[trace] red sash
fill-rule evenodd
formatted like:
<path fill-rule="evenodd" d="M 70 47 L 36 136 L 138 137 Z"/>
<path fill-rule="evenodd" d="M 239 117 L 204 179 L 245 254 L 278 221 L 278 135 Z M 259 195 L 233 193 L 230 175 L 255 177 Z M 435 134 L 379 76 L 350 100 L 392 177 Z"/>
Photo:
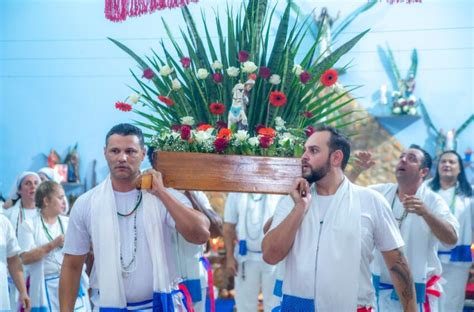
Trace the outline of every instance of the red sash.
<path fill-rule="evenodd" d="M 428 295 L 433 295 L 431 296 L 440 297 L 441 296 L 441 292 L 437 290 L 432 288 L 440 279 L 441 277 L 437 275 L 435 275 L 430 278 L 426 284 L 426 288 L 425 301 L 423 304 L 424 310 L 426 312 L 431 312 L 430 304 Z"/>

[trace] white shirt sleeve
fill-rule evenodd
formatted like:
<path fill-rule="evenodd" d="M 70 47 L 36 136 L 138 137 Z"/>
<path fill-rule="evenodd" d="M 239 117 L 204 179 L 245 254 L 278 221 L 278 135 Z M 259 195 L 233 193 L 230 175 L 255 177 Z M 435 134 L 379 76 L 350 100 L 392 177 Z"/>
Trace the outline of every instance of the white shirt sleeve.
<path fill-rule="evenodd" d="M 33 228 L 31 220 L 27 220 L 22 223 L 19 228 L 18 235 L 18 242 L 22 253 L 30 251 L 35 248 L 38 247 L 35 241 L 34 237 Z"/>
<path fill-rule="evenodd" d="M 224 222 L 226 223 L 237 224 L 238 222 L 238 211 L 239 209 L 238 204 L 240 197 L 244 195 L 243 194 L 235 193 L 229 193 L 226 200 L 225 204 L 224 215 Z"/>
<path fill-rule="evenodd" d="M 454 215 L 450 211 L 449 207 L 441 196 L 431 191 L 431 195 L 428 202 L 424 202 L 435 216 L 449 223 L 453 227 L 455 231 L 457 236 L 459 236 L 459 223 Z M 454 248 L 456 244 L 452 245 L 441 243 L 444 247 L 449 248 Z"/>
<path fill-rule="evenodd" d="M 287 217 L 294 207 L 294 202 L 290 195 L 282 197 L 277 206 L 273 215 L 272 223 L 270 229 L 271 231 L 275 228 Z"/>
<path fill-rule="evenodd" d="M 191 209 L 192 209 L 192 205 L 188 198 L 185 195 L 178 191 L 173 189 L 167 189 L 171 194 L 173 196 L 185 206 Z M 163 206 L 164 209 L 161 212 L 161 216 L 162 220 L 165 220 L 165 223 L 170 227 L 174 229 L 176 224 L 174 219 L 173 219 L 171 215 L 164 205 Z"/>
<path fill-rule="evenodd" d="M 0 216 L 0 221 L 3 225 L 6 236 L 6 254 L 7 258 L 13 257 L 19 254 L 21 249 L 20 248 L 12 225 L 8 219 L 6 217 Z"/>
<path fill-rule="evenodd" d="M 85 255 L 91 250 L 91 237 L 90 233 L 91 217 L 90 219 L 91 207 L 90 196 L 86 193 L 78 198 L 74 204 L 70 216 L 67 231 L 65 237 L 65 241 L 63 251 L 65 254 L 76 255 Z"/>
<path fill-rule="evenodd" d="M 200 205 L 209 210 L 213 210 L 208 198 L 204 192 L 200 191 L 194 191 L 192 192 L 194 196 L 199 203 Z"/>

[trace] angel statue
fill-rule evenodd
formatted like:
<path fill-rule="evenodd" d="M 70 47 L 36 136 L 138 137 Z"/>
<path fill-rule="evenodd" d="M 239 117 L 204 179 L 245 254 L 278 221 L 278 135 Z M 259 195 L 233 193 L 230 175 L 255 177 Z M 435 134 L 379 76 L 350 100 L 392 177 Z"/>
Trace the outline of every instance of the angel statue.
<path fill-rule="evenodd" d="M 239 81 L 232 89 L 233 96 L 232 97 L 232 104 L 229 111 L 228 116 L 228 125 L 229 129 L 232 125 L 236 124 L 238 130 L 246 130 L 248 126 L 247 118 L 245 110 L 248 104 L 249 100 L 249 91 L 253 88 L 254 82 L 252 79 L 252 83 L 248 81 L 244 84 Z"/>

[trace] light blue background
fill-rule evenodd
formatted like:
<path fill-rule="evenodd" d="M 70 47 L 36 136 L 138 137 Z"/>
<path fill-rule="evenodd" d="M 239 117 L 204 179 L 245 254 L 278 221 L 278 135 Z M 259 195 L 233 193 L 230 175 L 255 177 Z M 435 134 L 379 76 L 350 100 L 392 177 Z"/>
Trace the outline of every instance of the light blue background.
<path fill-rule="evenodd" d="M 105 38 L 110 37 L 120 40 L 140 55 L 150 54 L 151 47 L 160 52 L 159 41 L 162 37 L 167 41 L 160 19 L 164 18 L 176 32 L 183 26 L 180 10 L 168 10 L 118 23 L 109 22 L 104 16 L 103 0 L 62 1 L 32 0 L 0 0 L 0 191 L 4 194 L 9 192 L 17 174 L 24 170 L 36 170 L 46 165 L 46 156 L 53 147 L 63 158 L 69 148 L 78 142 L 81 161 L 81 177 L 90 183 L 93 159 L 97 160 L 98 181 L 102 180 L 108 172 L 103 156 L 104 136 L 113 125 L 136 118 L 133 114 L 119 112 L 113 107 L 116 101 L 125 99 L 131 92 L 126 85 L 135 85 L 128 69 L 136 69 L 135 62 Z M 367 28 L 373 29 L 338 65 L 352 61 L 352 69 L 340 80 L 345 84 L 364 85 L 354 93 L 364 107 L 371 108 L 376 102 L 374 96 L 382 83 L 392 87 L 377 53 L 377 46 L 389 43 L 404 77 L 409 66 L 411 50 L 417 47 L 419 55 L 419 66 L 415 94 L 423 100 L 436 127 L 446 129 L 457 128 L 474 110 L 473 92 L 474 86 L 474 6 L 472 1 L 425 0 L 422 4 L 400 4 L 390 6 L 383 1 L 357 19 L 339 39 L 341 43 Z M 433 137 L 422 119 L 397 133 L 396 138 L 404 145 L 419 143 L 434 152 Z M 327 6 L 331 15 L 340 10 L 342 18 L 366 1 L 307 1 L 296 1 L 307 13 L 315 7 Z M 210 26 L 213 19 L 213 10 L 218 4 L 223 15 L 225 6 L 225 1 L 200 0 L 198 4 L 189 5 L 191 10 L 197 17 L 201 8 L 207 14 Z M 463 152 L 468 147 L 474 148 L 474 124 L 459 136 L 458 151 Z"/>

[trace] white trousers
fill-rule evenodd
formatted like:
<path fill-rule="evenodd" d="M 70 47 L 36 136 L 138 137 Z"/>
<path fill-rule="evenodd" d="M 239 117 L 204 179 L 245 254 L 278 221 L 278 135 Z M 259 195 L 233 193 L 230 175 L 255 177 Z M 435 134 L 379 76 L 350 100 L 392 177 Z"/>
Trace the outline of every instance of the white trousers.
<path fill-rule="evenodd" d="M 447 281 L 443 286 L 443 293 L 440 299 L 440 307 L 439 312 L 461 312 L 463 309 L 465 298 L 465 290 L 469 275 L 470 263 L 466 265 L 458 263 L 455 264 L 451 263 L 442 263 L 442 277 Z"/>
<path fill-rule="evenodd" d="M 378 312 L 398 312 L 403 311 L 402 307 L 399 300 L 393 300 L 391 297 L 392 289 L 384 290 L 380 289 L 378 301 Z M 430 305 L 431 312 L 438 312 L 439 301 L 437 297 L 429 295 L 428 297 Z M 417 304 L 419 312 L 424 312 L 423 304 Z"/>
<path fill-rule="evenodd" d="M 275 306 L 279 305 L 279 301 L 277 297 L 273 296 L 273 292 L 276 276 L 275 266 L 269 265 L 262 261 L 248 260 L 244 263 L 245 268 L 243 268 L 242 264 L 239 264 L 238 273 L 235 279 L 235 298 L 237 310 L 239 312 L 258 312 L 258 296 L 261 288 L 263 295 L 264 312 L 270 312 Z"/>

